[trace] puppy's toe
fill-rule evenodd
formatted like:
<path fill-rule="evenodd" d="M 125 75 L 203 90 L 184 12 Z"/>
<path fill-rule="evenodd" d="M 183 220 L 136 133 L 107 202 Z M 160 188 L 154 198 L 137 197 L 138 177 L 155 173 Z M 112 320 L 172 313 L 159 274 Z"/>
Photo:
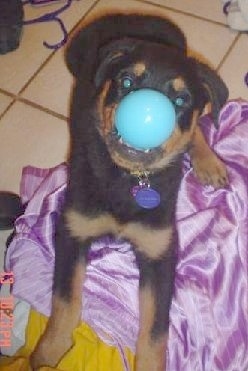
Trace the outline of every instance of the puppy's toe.
<path fill-rule="evenodd" d="M 219 188 L 227 186 L 229 182 L 226 167 L 222 161 L 215 155 L 211 153 L 211 156 L 203 158 L 195 158 L 192 162 L 193 167 L 196 174 L 202 184 L 207 185 L 211 185 L 215 188 Z"/>
<path fill-rule="evenodd" d="M 66 339 L 62 337 L 57 339 L 56 337 L 50 338 L 50 336 L 46 336 L 41 339 L 36 348 L 32 354 L 30 358 L 30 363 L 33 371 L 37 370 L 42 366 L 46 366 L 55 367 L 58 363 L 64 354 L 70 349 L 72 345 L 72 341 L 70 339 Z"/>

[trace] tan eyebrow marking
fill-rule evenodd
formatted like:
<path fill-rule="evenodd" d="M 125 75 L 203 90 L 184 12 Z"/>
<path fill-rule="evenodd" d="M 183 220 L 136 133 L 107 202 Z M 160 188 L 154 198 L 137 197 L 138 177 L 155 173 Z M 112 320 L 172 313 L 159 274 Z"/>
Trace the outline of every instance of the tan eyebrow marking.
<path fill-rule="evenodd" d="M 140 76 L 145 72 L 146 68 L 145 64 L 143 62 L 139 62 L 135 64 L 133 68 L 133 73 L 134 71 L 135 75 L 139 77 Z"/>
<path fill-rule="evenodd" d="M 174 79 L 172 83 L 173 87 L 176 91 L 181 91 L 186 88 L 184 87 L 186 86 L 184 81 L 182 77 L 178 77 Z"/>

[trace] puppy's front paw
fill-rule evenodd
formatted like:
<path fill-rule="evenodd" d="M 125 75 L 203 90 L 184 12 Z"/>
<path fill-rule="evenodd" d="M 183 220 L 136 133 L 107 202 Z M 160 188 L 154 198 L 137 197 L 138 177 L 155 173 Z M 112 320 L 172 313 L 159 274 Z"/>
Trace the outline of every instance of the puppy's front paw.
<path fill-rule="evenodd" d="M 30 358 L 30 363 L 33 371 L 37 370 L 42 366 L 46 366 L 55 367 L 59 362 L 63 355 L 70 349 L 72 345 L 72 341 L 70 339 L 60 338 L 43 337 L 40 341 L 32 354 Z"/>
<path fill-rule="evenodd" d="M 224 163 L 212 152 L 209 152 L 209 156 L 199 157 L 201 156 L 193 157 L 192 162 L 193 168 L 197 176 L 202 184 L 207 185 L 211 185 L 215 188 L 219 188 L 227 186 L 229 182 L 226 167 Z"/>
<path fill-rule="evenodd" d="M 136 356 L 135 371 L 166 371 L 166 355 L 165 350 L 166 352 L 167 339 L 167 335 L 155 340 L 149 339 L 145 336 L 139 336 L 136 349 Z"/>

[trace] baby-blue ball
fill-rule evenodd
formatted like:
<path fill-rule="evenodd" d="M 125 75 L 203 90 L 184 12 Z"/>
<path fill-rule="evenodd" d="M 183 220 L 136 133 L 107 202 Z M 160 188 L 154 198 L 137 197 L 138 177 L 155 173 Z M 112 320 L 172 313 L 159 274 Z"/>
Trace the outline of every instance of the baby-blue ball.
<path fill-rule="evenodd" d="M 118 132 L 124 142 L 135 149 L 144 150 L 155 148 L 161 145 L 165 141 L 167 140 L 174 130 L 176 118 L 174 106 L 168 97 L 161 93 L 155 90 L 146 88 L 131 92 L 122 99 L 116 110 L 115 117 L 115 125 Z"/>

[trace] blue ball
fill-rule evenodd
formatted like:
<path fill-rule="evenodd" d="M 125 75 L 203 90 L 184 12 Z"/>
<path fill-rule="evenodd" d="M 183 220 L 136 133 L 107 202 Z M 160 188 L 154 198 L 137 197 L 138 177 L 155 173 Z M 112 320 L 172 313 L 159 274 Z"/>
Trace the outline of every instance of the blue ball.
<path fill-rule="evenodd" d="M 168 97 L 158 91 L 150 89 L 141 89 L 129 93 L 122 99 L 116 110 L 115 117 L 115 125 L 118 132 L 124 142 L 135 149 L 142 150 L 152 149 L 157 147 L 167 140 L 174 130 L 176 118 L 174 106 Z"/>

